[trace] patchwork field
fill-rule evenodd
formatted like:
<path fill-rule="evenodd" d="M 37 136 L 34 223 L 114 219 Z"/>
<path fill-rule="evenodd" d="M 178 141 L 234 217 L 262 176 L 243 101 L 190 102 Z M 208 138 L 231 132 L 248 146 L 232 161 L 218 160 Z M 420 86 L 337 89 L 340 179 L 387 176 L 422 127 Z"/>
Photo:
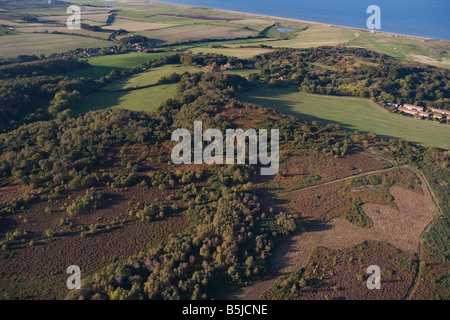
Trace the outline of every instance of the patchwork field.
<path fill-rule="evenodd" d="M 386 138 L 398 138 L 423 145 L 450 149 L 450 143 L 448 138 L 450 134 L 450 126 L 429 121 L 415 119 L 401 115 L 393 114 L 367 100 L 352 98 L 306 94 L 292 88 L 275 89 L 267 88 L 260 88 L 240 95 L 243 101 L 250 102 L 273 108 L 278 111 L 296 116 L 309 121 L 317 121 L 322 124 L 336 123 L 349 130 L 357 130 L 361 132 L 371 132 Z"/>

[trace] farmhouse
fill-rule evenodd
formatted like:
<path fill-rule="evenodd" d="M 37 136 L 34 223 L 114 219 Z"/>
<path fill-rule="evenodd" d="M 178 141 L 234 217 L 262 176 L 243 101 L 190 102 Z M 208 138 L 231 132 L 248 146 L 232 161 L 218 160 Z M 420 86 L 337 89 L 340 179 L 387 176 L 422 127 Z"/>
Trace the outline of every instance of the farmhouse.
<path fill-rule="evenodd" d="M 216 72 L 219 71 L 221 71 L 220 67 L 214 68 L 210 66 L 204 66 L 203 69 Z"/>
<path fill-rule="evenodd" d="M 431 108 L 428 109 L 435 113 L 440 113 L 440 114 L 449 116 L 450 115 L 450 111 L 436 108 L 429 107 Z"/>
<path fill-rule="evenodd" d="M 414 110 L 411 110 L 403 107 L 399 107 L 398 110 L 406 114 L 417 115 L 418 111 Z"/>
<path fill-rule="evenodd" d="M 424 107 L 407 104 L 405 104 L 404 103 L 403 108 L 405 108 L 409 110 L 415 110 L 421 112 L 425 111 L 424 110 Z"/>
<path fill-rule="evenodd" d="M 418 118 L 419 117 L 429 118 L 430 114 L 426 112 L 421 112 L 420 110 L 417 114 Z"/>

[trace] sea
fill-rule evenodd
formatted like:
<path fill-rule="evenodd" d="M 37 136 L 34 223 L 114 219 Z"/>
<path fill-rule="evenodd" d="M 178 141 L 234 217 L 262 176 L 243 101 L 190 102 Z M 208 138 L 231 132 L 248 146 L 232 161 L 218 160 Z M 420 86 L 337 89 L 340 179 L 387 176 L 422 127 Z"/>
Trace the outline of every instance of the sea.
<path fill-rule="evenodd" d="M 303 20 L 367 29 L 367 19 L 373 14 L 367 12 L 368 6 L 375 5 L 380 8 L 381 27 L 380 31 L 440 39 L 450 40 L 450 0 L 282 0 L 276 1 L 270 0 L 171 0 L 163 2 L 167 2 L 195 6 L 229 10 Z"/>

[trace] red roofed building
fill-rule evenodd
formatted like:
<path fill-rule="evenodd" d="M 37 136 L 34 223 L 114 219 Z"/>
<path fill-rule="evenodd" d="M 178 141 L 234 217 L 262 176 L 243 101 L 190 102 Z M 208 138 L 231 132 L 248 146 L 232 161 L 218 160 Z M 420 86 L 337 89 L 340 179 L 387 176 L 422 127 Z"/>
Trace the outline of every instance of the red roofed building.
<path fill-rule="evenodd" d="M 398 110 L 404 113 L 413 115 L 417 115 L 418 111 L 414 110 L 410 110 L 406 108 L 402 107 L 399 107 Z"/>
<path fill-rule="evenodd" d="M 419 112 L 418 111 L 417 116 L 422 117 L 429 118 L 430 114 L 426 112 Z"/>
<path fill-rule="evenodd" d="M 405 104 L 404 103 L 403 108 L 405 108 L 409 110 L 415 110 L 421 112 L 425 111 L 424 110 L 424 107 L 407 104 Z"/>

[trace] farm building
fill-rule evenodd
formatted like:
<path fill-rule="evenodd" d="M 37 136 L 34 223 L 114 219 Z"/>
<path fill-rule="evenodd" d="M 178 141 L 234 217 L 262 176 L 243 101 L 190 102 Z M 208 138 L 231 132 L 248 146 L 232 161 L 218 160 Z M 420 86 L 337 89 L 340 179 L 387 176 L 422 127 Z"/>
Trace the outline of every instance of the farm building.
<path fill-rule="evenodd" d="M 440 113 L 440 114 L 449 116 L 450 115 L 450 111 L 436 108 L 430 108 L 432 107 L 428 108 L 430 110 L 435 113 Z"/>
<path fill-rule="evenodd" d="M 424 110 L 424 107 L 407 104 L 405 104 L 404 103 L 403 108 L 405 108 L 409 110 L 415 110 L 421 112 L 425 111 Z"/>
<path fill-rule="evenodd" d="M 421 112 L 420 110 L 417 114 L 418 118 L 419 117 L 429 118 L 430 114 L 426 112 Z"/>
<path fill-rule="evenodd" d="M 403 107 L 399 107 L 398 110 L 406 114 L 417 115 L 418 111 L 416 110 L 411 110 Z"/>

